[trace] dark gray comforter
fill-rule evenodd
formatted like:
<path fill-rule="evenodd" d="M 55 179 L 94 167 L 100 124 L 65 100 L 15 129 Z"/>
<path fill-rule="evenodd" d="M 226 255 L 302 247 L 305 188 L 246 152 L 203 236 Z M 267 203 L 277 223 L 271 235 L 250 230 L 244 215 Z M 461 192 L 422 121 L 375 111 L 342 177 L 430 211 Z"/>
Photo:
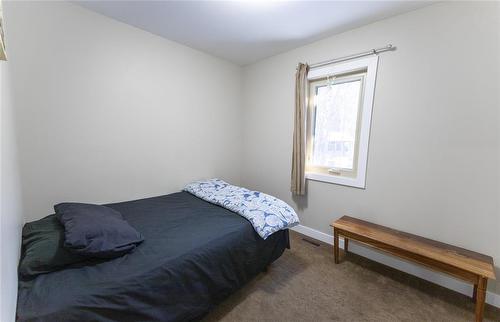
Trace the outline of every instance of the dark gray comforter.
<path fill-rule="evenodd" d="M 71 267 L 60 271 L 41 275 L 32 280 L 20 280 L 19 285 L 17 316 L 19 321 L 182 321 L 199 319 L 218 303 L 239 288 L 282 254 L 288 243 L 288 231 L 279 231 L 265 240 L 258 236 L 248 221 L 235 213 L 204 201 L 186 192 L 180 192 L 169 195 L 107 205 L 122 213 L 125 219 L 144 236 L 145 240 L 134 252 L 113 260 Z"/>

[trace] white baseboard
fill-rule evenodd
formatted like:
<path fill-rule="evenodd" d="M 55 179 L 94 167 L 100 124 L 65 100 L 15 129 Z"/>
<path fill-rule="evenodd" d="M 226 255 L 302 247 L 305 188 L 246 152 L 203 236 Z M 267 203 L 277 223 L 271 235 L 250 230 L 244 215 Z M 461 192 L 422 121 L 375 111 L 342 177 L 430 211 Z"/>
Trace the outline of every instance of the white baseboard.
<path fill-rule="evenodd" d="M 424 267 L 375 250 L 367 247 L 363 247 L 356 243 L 349 243 L 349 251 L 372 260 L 394 268 L 447 288 L 468 296 L 472 296 L 472 285 L 443 274 L 430 270 Z M 291 229 L 311 238 L 333 245 L 333 236 L 299 224 Z M 486 303 L 500 308 L 500 295 L 487 291 Z M 344 241 L 340 238 L 339 247 L 344 248 Z"/>

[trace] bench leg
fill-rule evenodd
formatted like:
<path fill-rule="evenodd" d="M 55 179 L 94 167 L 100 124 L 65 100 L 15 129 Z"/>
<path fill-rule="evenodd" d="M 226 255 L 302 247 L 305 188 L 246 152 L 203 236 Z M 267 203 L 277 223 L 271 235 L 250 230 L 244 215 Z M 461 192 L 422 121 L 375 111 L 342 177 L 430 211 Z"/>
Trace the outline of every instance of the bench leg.
<path fill-rule="evenodd" d="M 347 253 L 348 253 L 348 251 L 349 239 L 345 237 L 344 238 L 344 252 Z"/>
<path fill-rule="evenodd" d="M 477 300 L 477 286 L 478 288 L 477 282 L 475 285 L 474 283 L 473 289 L 473 293 L 472 298 L 473 302 L 476 302 Z"/>
<path fill-rule="evenodd" d="M 338 264 L 339 262 L 339 235 L 337 229 L 334 228 L 334 256 L 335 264 Z"/>
<path fill-rule="evenodd" d="M 487 278 L 481 277 L 479 277 L 477 286 L 475 286 L 476 292 L 475 318 L 475 322 L 479 322 L 483 321 L 483 317 L 485 301 L 487 284 Z"/>

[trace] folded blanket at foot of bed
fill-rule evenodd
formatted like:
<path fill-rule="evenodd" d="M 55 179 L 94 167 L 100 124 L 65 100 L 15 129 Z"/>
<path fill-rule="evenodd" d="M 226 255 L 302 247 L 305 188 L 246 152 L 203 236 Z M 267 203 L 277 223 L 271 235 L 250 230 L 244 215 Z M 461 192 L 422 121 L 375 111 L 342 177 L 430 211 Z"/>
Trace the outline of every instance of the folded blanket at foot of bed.
<path fill-rule="evenodd" d="M 218 205 L 234 212 L 249 220 L 256 232 L 264 239 L 277 231 L 287 229 L 299 224 L 299 220 L 297 215 L 293 208 L 283 201 L 279 199 L 261 192 L 249 190 L 245 188 L 232 185 L 220 179 L 212 179 L 208 180 L 193 182 L 187 185 L 184 190 L 208 202 Z"/>

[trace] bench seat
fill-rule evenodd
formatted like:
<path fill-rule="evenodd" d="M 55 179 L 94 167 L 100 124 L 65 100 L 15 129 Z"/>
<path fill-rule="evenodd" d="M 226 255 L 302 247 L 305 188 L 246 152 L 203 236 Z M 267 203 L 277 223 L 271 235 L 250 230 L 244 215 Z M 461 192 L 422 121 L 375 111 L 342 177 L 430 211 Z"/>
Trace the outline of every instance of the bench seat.
<path fill-rule="evenodd" d="M 437 271 L 446 273 L 458 278 L 469 282 L 474 285 L 473 297 L 476 302 L 476 321 L 482 321 L 486 291 L 487 279 L 495 279 L 494 267 L 492 257 L 465 249 L 426 238 L 393 229 L 348 216 L 344 216 L 332 223 L 334 231 L 334 250 L 335 262 L 339 263 L 339 236 L 344 237 L 344 247 L 347 252 L 349 238 L 372 247 L 382 250 L 391 254 L 420 264 Z"/>

